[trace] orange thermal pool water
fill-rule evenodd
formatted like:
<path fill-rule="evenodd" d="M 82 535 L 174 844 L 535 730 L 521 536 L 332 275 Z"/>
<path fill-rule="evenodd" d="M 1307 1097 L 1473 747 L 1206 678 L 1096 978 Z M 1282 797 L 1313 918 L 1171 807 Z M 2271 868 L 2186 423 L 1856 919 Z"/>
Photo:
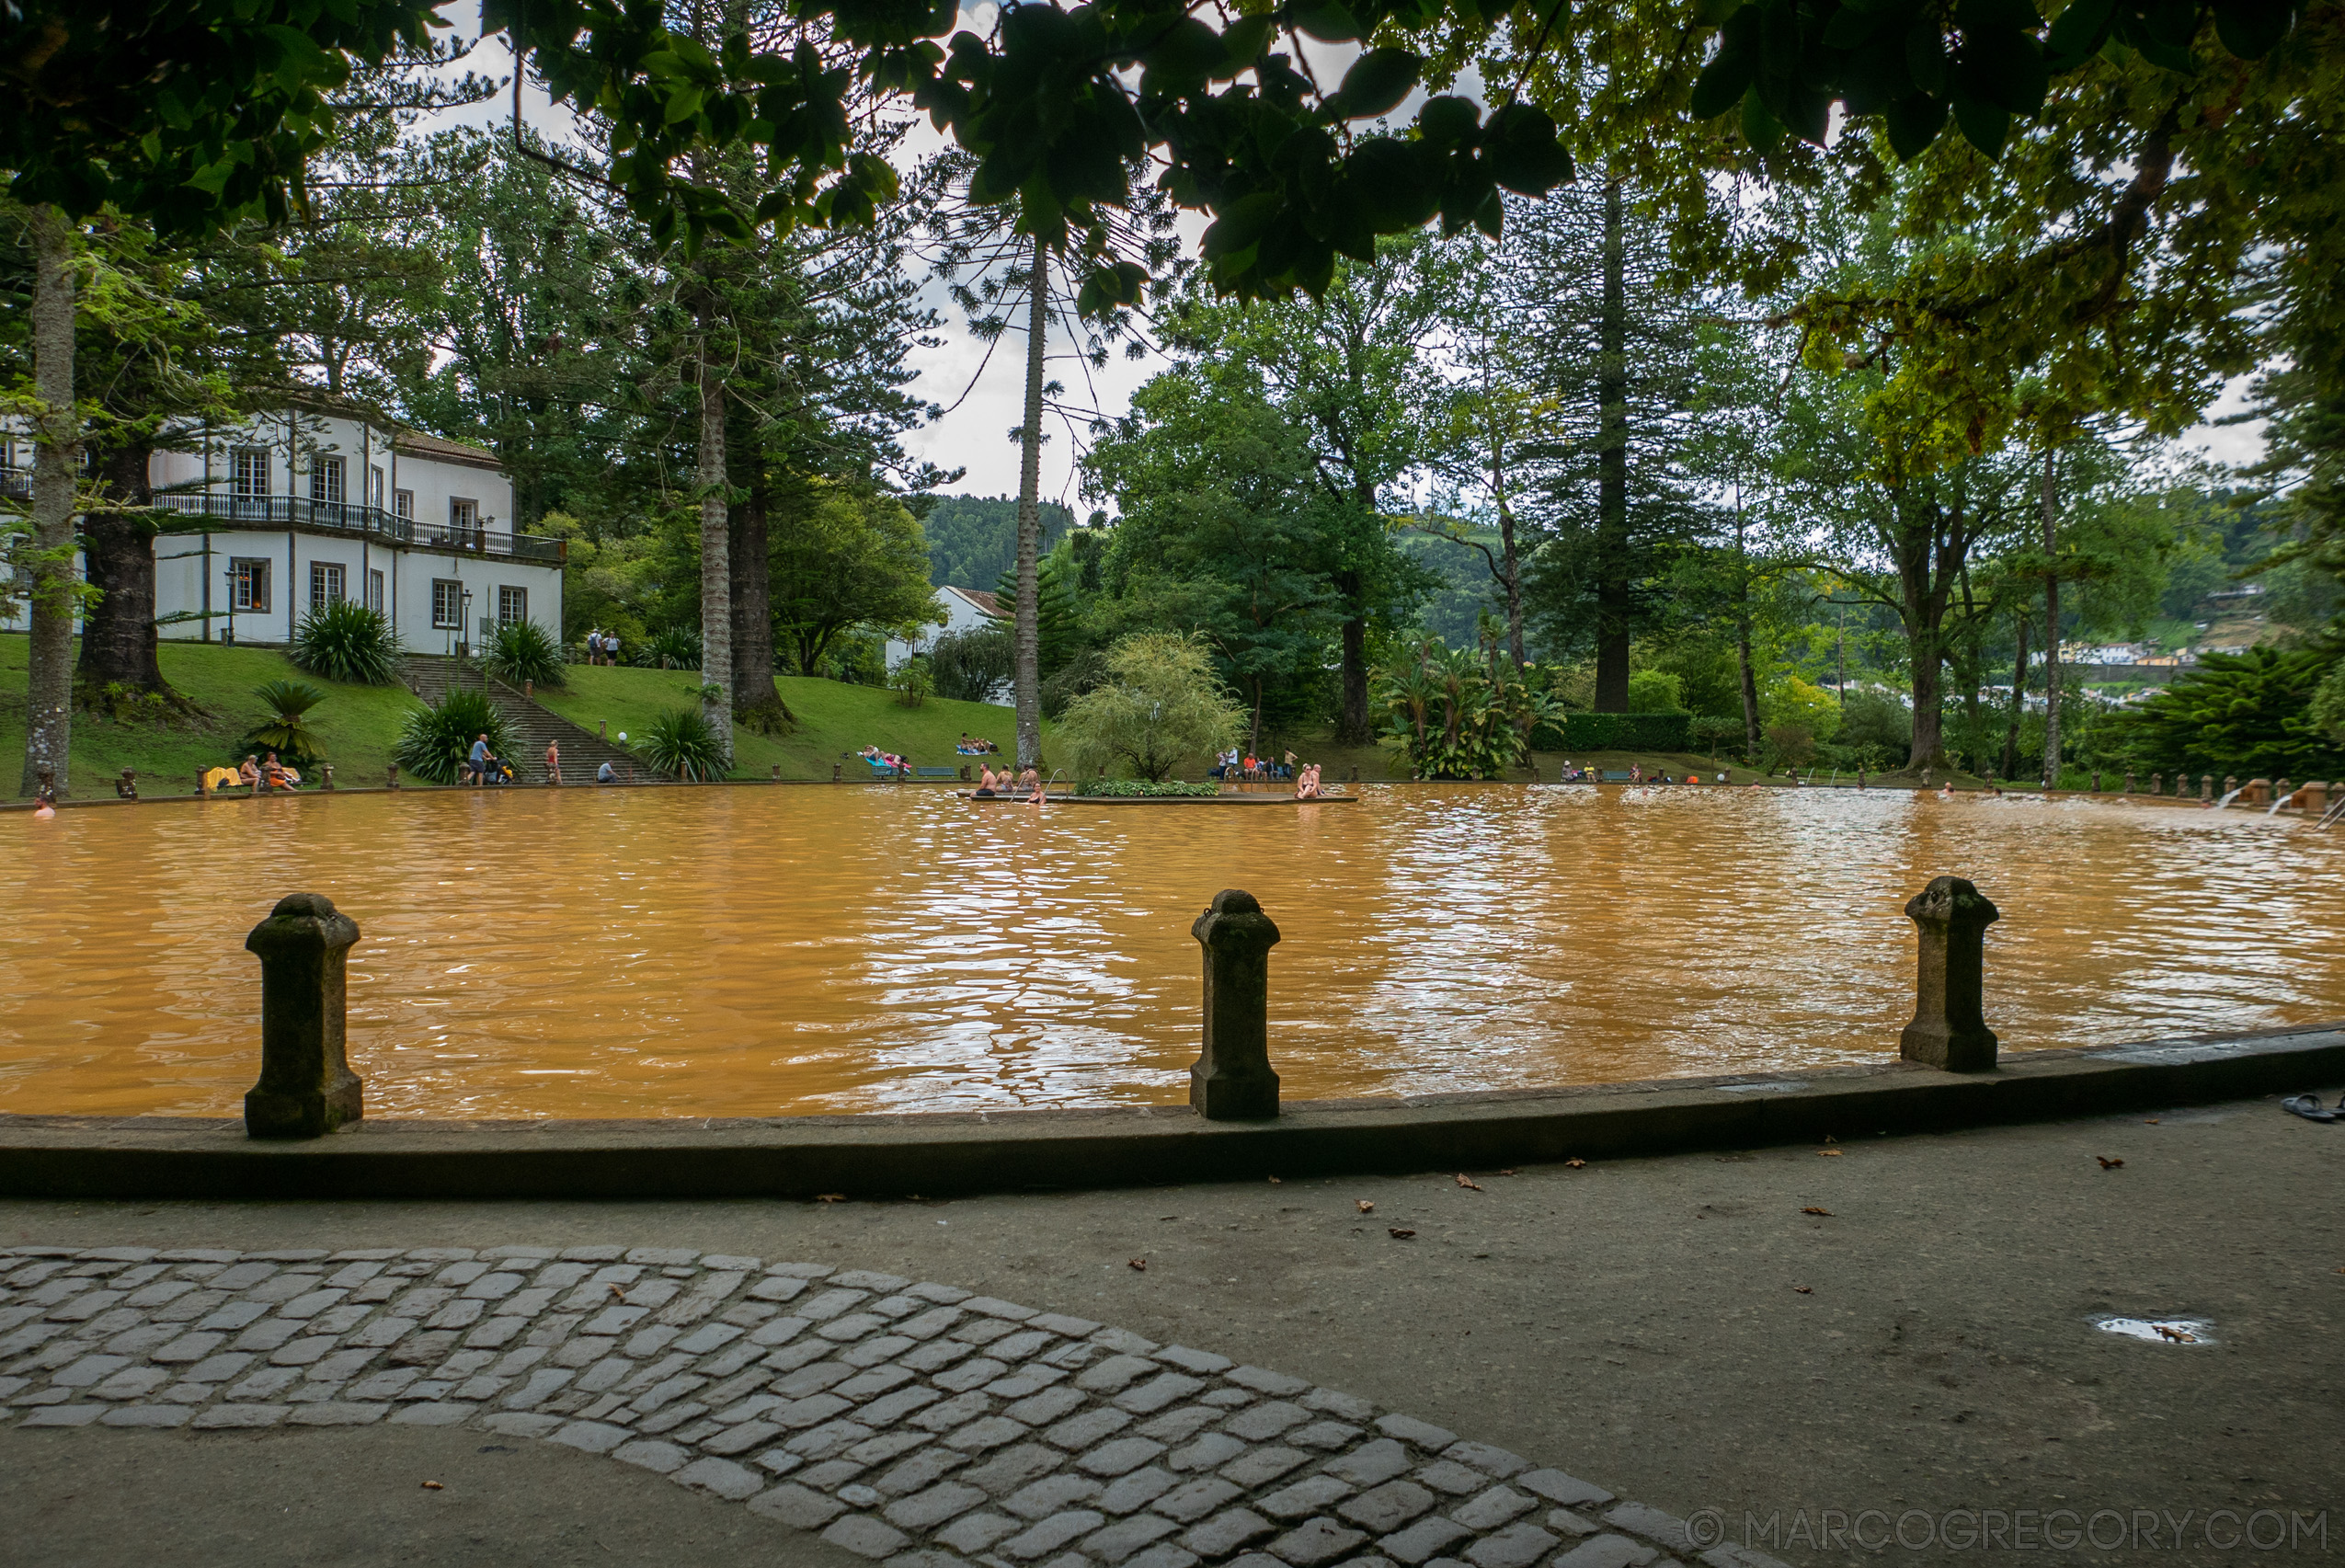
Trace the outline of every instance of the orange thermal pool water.
<path fill-rule="evenodd" d="M 1845 793 L 1367 785 L 1361 804 L 1303 807 L 980 807 L 927 788 L 804 787 L 381 795 L 6 815 L 0 830 L 0 1112 L 234 1114 L 257 1071 L 258 967 L 243 937 L 282 893 L 324 891 L 362 927 L 351 961 L 350 1048 L 372 1113 L 452 1116 L 739 1115 L 1183 1101 L 1196 1041 L 1201 959 L 1188 925 L 1218 887 L 1253 890 L 1286 934 L 1272 956 L 1273 1055 L 1289 1098 L 1428 1093 L 1879 1060 L 1911 1013 L 1913 929 L 1901 905 L 1934 874 L 1972 876 L 2005 914 L 1988 934 L 1988 1020 L 2014 1050 L 2310 1021 L 2345 1013 L 2345 957 L 2332 929 L 2345 838 L 2240 811 Z"/>

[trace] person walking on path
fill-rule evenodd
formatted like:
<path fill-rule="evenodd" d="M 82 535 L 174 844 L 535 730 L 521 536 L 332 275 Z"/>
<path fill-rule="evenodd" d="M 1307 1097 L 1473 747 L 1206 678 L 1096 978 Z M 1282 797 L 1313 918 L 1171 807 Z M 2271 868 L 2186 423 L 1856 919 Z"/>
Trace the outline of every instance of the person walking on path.
<path fill-rule="evenodd" d="M 550 740 L 544 756 L 548 786 L 559 786 L 562 783 L 560 769 L 560 756 L 557 740 Z"/>
<path fill-rule="evenodd" d="M 470 750 L 468 761 L 468 784 L 475 788 L 486 782 L 490 750 L 485 731 L 477 737 Z"/>

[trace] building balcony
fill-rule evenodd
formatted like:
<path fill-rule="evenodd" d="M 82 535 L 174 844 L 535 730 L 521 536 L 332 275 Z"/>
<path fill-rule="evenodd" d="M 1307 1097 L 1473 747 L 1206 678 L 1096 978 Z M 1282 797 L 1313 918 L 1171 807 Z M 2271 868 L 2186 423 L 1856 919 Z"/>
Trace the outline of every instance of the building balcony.
<path fill-rule="evenodd" d="M 566 560 L 566 541 L 550 537 L 423 522 L 358 503 L 322 501 L 295 497 L 248 497 L 212 493 L 165 491 L 153 496 L 154 509 L 179 516 L 215 520 L 231 528 L 258 530 L 292 529 L 339 536 L 362 538 L 395 548 L 416 548 L 493 557 L 505 557 L 558 567 Z"/>

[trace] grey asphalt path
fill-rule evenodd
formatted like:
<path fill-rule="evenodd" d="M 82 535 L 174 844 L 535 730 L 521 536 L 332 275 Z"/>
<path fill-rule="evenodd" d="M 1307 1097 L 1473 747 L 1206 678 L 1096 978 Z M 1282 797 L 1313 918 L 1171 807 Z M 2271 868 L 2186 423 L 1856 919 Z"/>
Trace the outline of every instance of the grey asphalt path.
<path fill-rule="evenodd" d="M 237 1248 L 616 1243 L 688 1247 L 889 1271 L 1118 1325 L 1351 1391 L 1686 1517 L 1713 1509 L 1727 1536 L 1794 1563 L 2324 1562 L 2345 1548 L 2345 1126 L 2304 1123 L 2268 1100 L 2053 1125 L 1886 1139 L 1850 1127 L 1830 1146 L 1469 1173 L 1480 1191 L 1442 1174 L 894 1203 L 213 1205 L 0 1203 L 0 1242 Z M 238 1434 L 0 1430 L 0 1530 L 32 1561 L 128 1562 L 166 1551 L 175 1564 L 465 1561 L 475 1551 L 519 1562 L 858 1562 L 818 1540 L 601 1459 L 449 1429 Z M 2213 1344 L 2146 1344 L 2094 1327 L 2118 1315 L 2207 1320 Z M 2062 1509 L 2099 1522 L 2096 1538 L 2063 1549 L 2042 1534 Z"/>

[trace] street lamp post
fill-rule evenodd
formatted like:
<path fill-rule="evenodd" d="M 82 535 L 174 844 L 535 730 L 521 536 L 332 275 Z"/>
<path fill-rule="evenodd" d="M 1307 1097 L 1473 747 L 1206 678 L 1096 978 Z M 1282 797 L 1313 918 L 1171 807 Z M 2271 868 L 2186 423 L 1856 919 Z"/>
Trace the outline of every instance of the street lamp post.
<path fill-rule="evenodd" d="M 233 563 L 223 571 L 226 589 L 226 604 L 227 624 L 223 636 L 223 645 L 233 646 L 234 642 L 234 618 L 236 604 L 236 567 Z"/>

